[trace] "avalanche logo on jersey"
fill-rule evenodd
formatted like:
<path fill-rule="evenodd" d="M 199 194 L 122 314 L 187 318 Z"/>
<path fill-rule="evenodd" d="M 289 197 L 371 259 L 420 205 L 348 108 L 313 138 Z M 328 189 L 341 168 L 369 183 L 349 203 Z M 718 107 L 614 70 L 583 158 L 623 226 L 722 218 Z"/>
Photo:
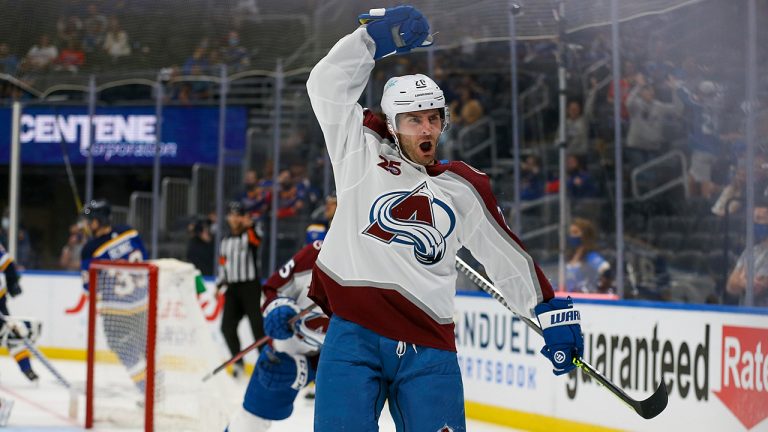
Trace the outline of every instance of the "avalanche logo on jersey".
<path fill-rule="evenodd" d="M 445 202 L 435 198 L 424 181 L 413 190 L 390 192 L 378 197 L 373 204 L 369 216 L 370 224 L 363 233 L 387 244 L 396 243 L 413 247 L 415 257 L 422 265 L 430 265 L 438 263 L 446 254 L 446 238 L 454 231 L 456 220 L 455 214 Z"/>

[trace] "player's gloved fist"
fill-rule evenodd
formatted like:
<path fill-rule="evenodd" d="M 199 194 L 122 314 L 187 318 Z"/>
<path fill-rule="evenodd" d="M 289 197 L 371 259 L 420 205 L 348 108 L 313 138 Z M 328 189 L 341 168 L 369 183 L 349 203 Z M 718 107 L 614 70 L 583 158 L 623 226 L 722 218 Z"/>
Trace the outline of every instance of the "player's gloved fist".
<path fill-rule="evenodd" d="M 553 372 L 556 376 L 567 373 L 576 367 L 572 360 L 576 356 L 581 357 L 583 353 L 583 339 L 580 324 L 580 312 L 573 308 L 572 300 L 569 296 L 567 299 L 554 298 L 545 303 L 541 303 L 534 308 L 543 332 L 545 343 L 541 353 L 551 361 L 554 367 Z"/>
<path fill-rule="evenodd" d="M 268 346 L 262 350 L 256 363 L 255 373 L 260 383 L 265 387 L 270 389 L 281 390 L 289 387 L 298 390 L 302 388 L 314 379 L 315 374 L 305 355 L 292 356 L 286 353 L 275 351 L 272 347 Z"/>
<path fill-rule="evenodd" d="M 406 53 L 417 47 L 431 45 L 432 43 L 429 33 L 429 24 L 426 18 L 416 9 L 411 6 L 399 6 L 392 8 L 371 9 L 368 13 L 359 15 L 358 19 L 359 23 L 366 26 L 367 31 L 375 42 L 377 48 L 373 59 L 377 59 L 393 53 Z"/>
<path fill-rule="evenodd" d="M 289 320 L 298 314 L 299 309 L 293 299 L 285 297 L 278 297 L 268 304 L 267 308 L 264 311 L 264 319 L 263 323 L 265 333 L 274 339 L 280 340 L 292 338 L 293 334 L 293 330 L 289 324 Z"/>

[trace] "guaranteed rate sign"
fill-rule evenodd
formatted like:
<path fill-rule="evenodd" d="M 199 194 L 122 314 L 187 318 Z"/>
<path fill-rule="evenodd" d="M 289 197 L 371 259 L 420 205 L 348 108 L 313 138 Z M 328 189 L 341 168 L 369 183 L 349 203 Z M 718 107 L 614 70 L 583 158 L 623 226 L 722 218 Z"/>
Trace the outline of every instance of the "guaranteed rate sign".
<path fill-rule="evenodd" d="M 93 127 L 89 127 L 89 117 L 84 107 L 31 107 L 24 110 L 21 119 L 22 162 L 29 164 L 62 164 L 62 151 L 66 152 L 74 164 L 84 163 L 90 150 L 97 164 L 134 165 L 152 165 L 155 154 L 158 122 L 153 107 L 127 107 L 98 109 L 93 118 Z M 217 107 L 165 107 L 163 113 L 162 140 L 160 147 L 162 163 L 168 165 L 190 165 L 196 163 L 214 164 L 217 160 L 219 111 Z M 245 107 L 231 107 L 227 109 L 226 144 L 228 150 L 243 150 L 245 146 L 247 122 Z M 10 109 L 0 109 L 0 136 L 10 137 Z M 9 140 L 0 140 L 0 163 L 8 163 L 8 147 Z"/>

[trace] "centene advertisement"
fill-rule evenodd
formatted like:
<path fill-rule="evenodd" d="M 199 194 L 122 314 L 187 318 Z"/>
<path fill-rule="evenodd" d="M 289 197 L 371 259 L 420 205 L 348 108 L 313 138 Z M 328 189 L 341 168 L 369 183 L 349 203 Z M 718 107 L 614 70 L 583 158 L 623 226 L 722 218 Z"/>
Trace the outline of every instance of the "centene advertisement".
<path fill-rule="evenodd" d="M 84 164 L 90 147 L 96 164 L 130 165 L 151 165 L 154 161 L 156 136 L 158 123 L 154 107 L 98 107 L 93 118 L 93 127 L 89 129 L 89 118 L 86 107 L 25 107 L 22 114 L 20 138 L 22 146 L 22 164 L 63 164 L 63 150 L 74 164 Z M 217 163 L 219 116 L 219 107 L 174 107 L 163 107 L 162 116 L 162 141 L 160 148 L 162 163 L 168 165 L 190 165 L 198 162 L 212 164 Z M 245 148 L 247 115 L 245 107 L 227 107 L 227 124 L 225 134 L 227 149 L 240 150 Z M 0 116 L 0 163 L 8 164 L 11 127 L 11 108 L 1 108 Z"/>
<path fill-rule="evenodd" d="M 651 395 L 662 378 L 670 394 L 667 410 L 654 419 L 646 421 L 581 371 L 558 377 L 552 375 L 550 363 L 538 352 L 543 344 L 542 339 L 494 300 L 483 296 L 458 296 L 457 300 L 456 339 L 464 380 L 466 400 L 484 405 L 560 419 L 564 421 L 619 429 L 656 431 L 694 428 L 699 431 L 768 431 L 768 310 L 686 306 L 656 303 L 576 301 L 581 312 L 585 343 L 585 359 L 635 399 L 643 399 Z M 525 422 L 516 425 L 521 428 L 536 427 Z"/>

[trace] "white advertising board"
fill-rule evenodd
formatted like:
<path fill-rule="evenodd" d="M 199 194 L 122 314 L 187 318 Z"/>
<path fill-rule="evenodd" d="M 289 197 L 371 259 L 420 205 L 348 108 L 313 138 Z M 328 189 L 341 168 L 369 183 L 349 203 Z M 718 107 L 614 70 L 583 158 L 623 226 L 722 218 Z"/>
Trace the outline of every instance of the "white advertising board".
<path fill-rule="evenodd" d="M 660 303 L 579 301 L 576 306 L 582 311 L 582 327 L 585 338 L 585 359 L 633 397 L 642 399 L 650 395 L 656 387 L 659 379 L 664 379 L 670 392 L 668 408 L 656 419 L 643 420 L 610 393 L 581 372 L 559 377 L 552 375 L 549 362 L 538 353 L 544 342 L 496 301 L 484 296 L 458 296 L 456 304 L 456 338 L 464 379 L 466 400 L 487 405 L 615 429 L 656 431 L 694 428 L 701 431 L 768 430 L 768 310 L 678 305 Z"/>
<path fill-rule="evenodd" d="M 650 431 L 695 429 L 699 431 L 768 431 L 768 310 L 642 302 L 607 302 L 578 300 L 585 340 L 585 358 L 634 398 L 645 398 L 653 392 L 659 379 L 664 379 L 670 392 L 669 407 L 654 420 L 643 420 L 610 393 L 580 372 L 555 378 L 547 361 L 539 352 L 544 341 L 497 302 L 485 296 L 459 295 L 456 299 L 456 339 L 469 415 L 533 430 L 586 429 L 595 426 L 612 429 Z M 43 321 L 43 333 L 37 344 L 51 353 L 70 358 L 85 358 L 87 310 L 80 302 L 82 287 L 79 274 L 59 272 L 26 272 L 22 278 L 23 295 L 8 300 L 12 315 L 32 317 Z M 204 310 L 211 332 L 219 341 L 222 360 L 229 356 L 219 333 L 220 314 L 212 294 L 213 286 L 208 282 L 208 301 Z M 245 319 L 239 328 L 243 347 L 253 341 Z"/>

